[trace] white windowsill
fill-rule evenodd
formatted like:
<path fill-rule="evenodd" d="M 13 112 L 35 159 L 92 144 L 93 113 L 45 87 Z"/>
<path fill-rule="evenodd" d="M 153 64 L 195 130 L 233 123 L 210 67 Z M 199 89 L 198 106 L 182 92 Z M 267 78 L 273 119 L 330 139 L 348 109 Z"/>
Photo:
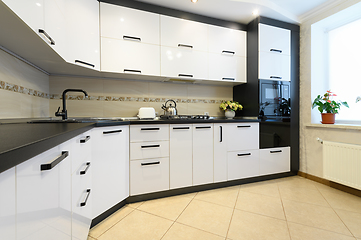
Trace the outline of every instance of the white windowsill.
<path fill-rule="evenodd" d="M 353 130 L 357 130 L 361 131 L 361 125 L 357 124 L 350 124 L 338 123 L 332 124 L 310 123 L 312 124 L 307 124 L 304 126 L 311 128 L 321 128 L 342 129 L 349 130 L 347 129 Z"/>

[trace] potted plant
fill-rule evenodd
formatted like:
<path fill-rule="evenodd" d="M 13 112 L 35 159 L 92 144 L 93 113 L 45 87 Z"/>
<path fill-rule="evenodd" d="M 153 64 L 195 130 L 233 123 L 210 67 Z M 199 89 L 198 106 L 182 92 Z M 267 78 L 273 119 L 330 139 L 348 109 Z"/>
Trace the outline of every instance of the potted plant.
<path fill-rule="evenodd" d="M 312 108 L 318 107 L 319 112 L 320 111 L 322 118 L 322 124 L 334 124 L 335 122 L 335 114 L 339 112 L 338 111 L 342 105 L 349 107 L 347 102 L 337 101 L 330 99 L 333 97 L 338 95 L 336 95 L 329 90 L 323 95 L 318 95 L 315 99 L 312 105 Z"/>
<path fill-rule="evenodd" d="M 235 111 L 244 109 L 243 108 L 243 106 L 237 102 L 233 101 L 224 101 L 226 102 L 222 102 L 220 106 L 220 109 L 225 111 L 225 117 L 228 119 L 230 119 L 234 118 L 235 115 Z"/>

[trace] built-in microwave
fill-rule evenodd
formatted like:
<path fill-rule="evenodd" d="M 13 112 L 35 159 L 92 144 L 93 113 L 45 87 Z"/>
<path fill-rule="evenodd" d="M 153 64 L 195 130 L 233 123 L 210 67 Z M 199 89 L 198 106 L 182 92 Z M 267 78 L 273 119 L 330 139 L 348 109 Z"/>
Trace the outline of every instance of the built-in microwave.
<path fill-rule="evenodd" d="M 259 81 L 259 114 L 260 118 L 267 117 L 273 117 L 277 116 L 281 117 L 289 117 L 291 113 L 291 107 L 290 103 L 291 99 L 290 92 L 290 82 L 286 81 L 261 80 Z"/>

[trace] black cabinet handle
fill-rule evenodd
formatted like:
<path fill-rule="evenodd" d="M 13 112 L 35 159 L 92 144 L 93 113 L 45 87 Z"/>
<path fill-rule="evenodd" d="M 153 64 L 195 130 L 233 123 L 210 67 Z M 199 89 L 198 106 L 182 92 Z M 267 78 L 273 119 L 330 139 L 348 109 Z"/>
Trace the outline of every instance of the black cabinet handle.
<path fill-rule="evenodd" d="M 178 74 L 179 77 L 191 77 L 192 79 L 193 75 L 189 74 Z"/>
<path fill-rule="evenodd" d="M 68 157 L 69 153 L 68 151 L 62 151 L 62 155 L 61 156 L 57 158 L 53 161 L 49 163 L 43 164 L 41 164 L 41 171 L 50 170 L 58 164 L 67 157 Z"/>
<path fill-rule="evenodd" d="M 182 44 L 178 44 L 178 47 L 184 47 L 189 48 L 193 48 L 193 46 L 189 45 Z"/>
<path fill-rule="evenodd" d="M 190 127 L 173 127 L 174 130 L 185 130 L 190 129 Z"/>
<path fill-rule="evenodd" d="M 275 52 L 282 53 L 282 50 L 276 49 L 270 49 L 271 52 Z"/>
<path fill-rule="evenodd" d="M 90 167 L 91 163 L 89 162 L 86 163 L 86 168 L 85 169 L 80 171 L 80 175 L 85 175 Z"/>
<path fill-rule="evenodd" d="M 128 69 L 124 69 L 124 73 L 128 72 L 137 73 L 141 73 L 141 70 L 136 70 Z"/>
<path fill-rule="evenodd" d="M 208 129 L 212 127 L 210 126 L 203 126 L 199 127 L 196 127 L 196 129 Z"/>
<path fill-rule="evenodd" d="M 141 41 L 141 38 L 138 37 L 126 36 L 124 34 L 123 39 L 126 40 L 130 40 Z"/>
<path fill-rule="evenodd" d="M 115 130 L 113 131 L 104 131 L 103 134 L 108 134 L 119 133 L 123 131 L 121 130 Z"/>
<path fill-rule="evenodd" d="M 223 140 L 223 129 L 221 125 L 220 127 L 220 142 L 224 141 Z"/>
<path fill-rule="evenodd" d="M 93 64 L 91 64 L 83 61 L 77 60 L 75 60 L 75 63 L 78 63 L 93 67 L 94 69 L 95 65 Z"/>
<path fill-rule="evenodd" d="M 222 80 L 227 80 L 234 81 L 236 79 L 234 78 L 222 78 Z"/>
<path fill-rule="evenodd" d="M 281 150 L 277 150 L 273 151 L 270 151 L 270 153 L 281 153 L 283 151 Z"/>
<path fill-rule="evenodd" d="M 222 53 L 226 53 L 233 54 L 234 56 L 235 52 L 233 51 L 229 51 L 223 50 Z"/>
<path fill-rule="evenodd" d="M 40 29 L 38 30 L 40 34 L 43 34 L 47 39 L 48 37 L 48 41 L 49 40 L 51 45 L 55 45 L 55 41 L 44 31 L 46 30 Z"/>
<path fill-rule="evenodd" d="M 282 77 L 276 76 L 270 76 L 270 78 L 275 79 L 282 79 Z"/>
<path fill-rule="evenodd" d="M 157 148 L 161 146 L 159 145 L 148 145 L 144 146 L 141 146 L 141 148 Z"/>
<path fill-rule="evenodd" d="M 155 165 L 160 164 L 160 161 L 158 161 L 156 162 L 142 163 L 141 162 L 141 166 Z"/>
<path fill-rule="evenodd" d="M 81 143 L 85 143 L 90 140 L 91 137 L 90 136 L 86 136 L 85 139 L 81 139 L 80 142 Z"/>
<path fill-rule="evenodd" d="M 87 189 L 86 191 L 87 193 L 86 197 L 84 201 L 80 203 L 81 208 L 82 207 L 86 206 L 86 204 L 90 195 L 91 189 Z"/>
<path fill-rule="evenodd" d="M 244 153 L 240 154 L 237 154 L 237 156 L 250 156 L 252 154 L 250 153 Z"/>
<path fill-rule="evenodd" d="M 237 126 L 237 128 L 247 128 L 252 126 L 249 125 L 241 125 Z"/>
<path fill-rule="evenodd" d="M 141 128 L 141 131 L 158 131 L 161 129 L 159 128 Z"/>

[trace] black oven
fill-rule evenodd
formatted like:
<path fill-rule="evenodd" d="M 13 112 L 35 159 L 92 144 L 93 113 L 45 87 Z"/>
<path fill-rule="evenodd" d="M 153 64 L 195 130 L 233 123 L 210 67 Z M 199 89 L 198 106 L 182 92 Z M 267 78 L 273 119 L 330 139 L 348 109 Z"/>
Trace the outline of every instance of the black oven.
<path fill-rule="evenodd" d="M 261 119 L 267 118 L 278 117 L 289 117 L 291 112 L 290 101 L 291 98 L 290 93 L 290 82 L 286 81 L 259 80 L 259 115 Z"/>

